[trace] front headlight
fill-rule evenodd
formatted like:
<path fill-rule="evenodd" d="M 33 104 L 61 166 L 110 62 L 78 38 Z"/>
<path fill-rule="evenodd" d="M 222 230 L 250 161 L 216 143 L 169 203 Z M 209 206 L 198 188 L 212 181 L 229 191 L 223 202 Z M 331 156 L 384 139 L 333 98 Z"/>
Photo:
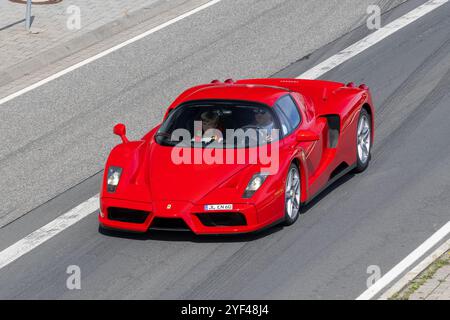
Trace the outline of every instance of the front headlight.
<path fill-rule="evenodd" d="M 107 191 L 113 193 L 115 192 L 118 184 L 120 180 L 120 177 L 122 172 L 122 168 L 118 167 L 111 166 L 108 170 L 107 181 Z"/>
<path fill-rule="evenodd" d="M 254 175 L 253 175 L 248 184 L 243 195 L 243 198 L 248 198 L 252 197 L 255 192 L 259 189 L 268 176 L 268 173 L 258 173 Z"/>

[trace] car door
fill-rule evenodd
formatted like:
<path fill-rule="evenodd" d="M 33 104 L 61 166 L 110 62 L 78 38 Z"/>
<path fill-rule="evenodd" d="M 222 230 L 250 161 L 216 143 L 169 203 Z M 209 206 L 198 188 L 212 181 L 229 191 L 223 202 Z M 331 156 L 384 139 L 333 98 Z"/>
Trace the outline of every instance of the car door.
<path fill-rule="evenodd" d="M 297 141 L 295 132 L 299 129 L 304 129 L 314 127 L 314 116 L 308 115 L 302 100 L 295 96 L 295 94 L 289 94 L 280 98 L 275 105 L 275 110 L 281 123 L 281 133 L 284 137 L 286 144 L 295 147 L 300 147 L 300 145 Z M 308 174 L 308 181 L 314 174 L 320 165 L 322 154 L 322 145 L 321 140 L 317 142 L 311 142 L 301 145 L 307 149 L 305 149 L 306 153 L 306 162 Z"/>

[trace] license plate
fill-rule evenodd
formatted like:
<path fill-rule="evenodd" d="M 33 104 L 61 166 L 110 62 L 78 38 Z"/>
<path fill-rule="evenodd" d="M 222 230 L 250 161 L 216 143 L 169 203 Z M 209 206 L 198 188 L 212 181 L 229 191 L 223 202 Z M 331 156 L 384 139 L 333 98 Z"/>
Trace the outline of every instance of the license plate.
<path fill-rule="evenodd" d="M 233 209 L 233 205 L 231 204 L 214 204 L 212 205 L 205 205 L 204 208 L 205 211 L 216 211 L 231 210 Z"/>

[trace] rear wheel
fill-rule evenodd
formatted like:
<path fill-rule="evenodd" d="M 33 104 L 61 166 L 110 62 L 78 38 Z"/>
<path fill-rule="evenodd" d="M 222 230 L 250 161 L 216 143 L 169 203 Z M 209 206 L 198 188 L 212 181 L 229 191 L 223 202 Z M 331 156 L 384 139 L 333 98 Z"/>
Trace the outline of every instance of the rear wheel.
<path fill-rule="evenodd" d="M 361 172 L 367 169 L 371 156 L 371 140 L 372 126 L 371 117 L 369 113 L 365 109 L 361 109 L 360 116 L 358 122 L 356 137 L 356 144 L 357 162 L 355 170 L 357 172 Z"/>
<path fill-rule="evenodd" d="M 287 176 L 285 186 L 285 225 L 292 225 L 298 218 L 300 210 L 300 192 L 301 188 L 300 177 L 300 173 L 298 168 L 295 164 L 291 164 Z"/>

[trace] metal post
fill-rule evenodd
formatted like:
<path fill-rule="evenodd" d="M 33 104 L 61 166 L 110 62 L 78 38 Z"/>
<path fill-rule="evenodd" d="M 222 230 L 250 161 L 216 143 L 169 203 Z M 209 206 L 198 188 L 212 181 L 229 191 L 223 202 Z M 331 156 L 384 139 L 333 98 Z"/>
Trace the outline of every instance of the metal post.
<path fill-rule="evenodd" d="M 27 0 L 26 9 L 26 30 L 29 31 L 30 31 L 31 23 L 31 10 L 32 0 Z"/>

